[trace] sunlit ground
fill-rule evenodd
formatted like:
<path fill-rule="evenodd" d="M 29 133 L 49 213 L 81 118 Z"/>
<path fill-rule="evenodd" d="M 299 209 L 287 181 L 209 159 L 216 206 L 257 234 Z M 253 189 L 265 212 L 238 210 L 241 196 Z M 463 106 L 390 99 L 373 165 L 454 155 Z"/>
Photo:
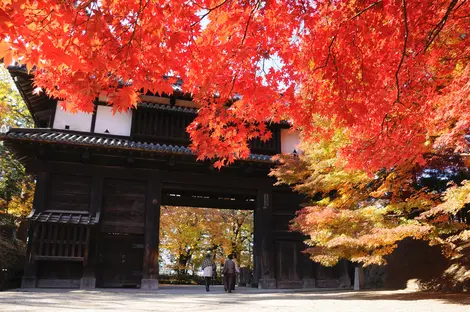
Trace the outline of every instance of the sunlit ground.
<path fill-rule="evenodd" d="M 226 294 L 221 287 L 215 287 L 207 294 L 202 286 L 165 286 L 155 292 L 146 292 L 138 290 L 108 289 L 98 289 L 93 291 L 71 290 L 53 290 L 9 291 L 0 293 L 0 311 L 97 311 L 101 310 L 114 311 L 212 311 L 236 312 L 245 311 L 293 311 L 297 312 L 308 311 L 343 311 L 353 312 L 366 311 L 391 312 L 402 311 L 451 312 L 470 311 L 470 296 L 466 294 L 447 294 L 404 291 L 286 291 L 279 290 L 266 291 L 250 288 L 237 288 L 233 294 Z"/>

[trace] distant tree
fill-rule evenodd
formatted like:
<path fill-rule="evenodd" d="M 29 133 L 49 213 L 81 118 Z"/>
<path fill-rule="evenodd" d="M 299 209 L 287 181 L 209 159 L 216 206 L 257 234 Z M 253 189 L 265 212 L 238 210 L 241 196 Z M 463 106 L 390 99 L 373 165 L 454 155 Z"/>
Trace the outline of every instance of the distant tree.
<path fill-rule="evenodd" d="M 237 210 L 217 210 L 212 212 L 210 217 L 213 223 L 219 225 L 216 227 L 208 227 L 207 230 L 208 236 L 212 246 L 218 246 L 218 257 L 221 262 L 227 255 L 232 254 L 234 258 L 239 266 L 252 267 L 252 255 L 253 233 L 254 225 L 253 212 L 251 211 Z"/>
<path fill-rule="evenodd" d="M 173 267 L 179 274 L 187 274 L 190 269 L 194 272 L 198 270 L 206 254 L 211 253 L 217 262 L 221 263 L 228 254 L 234 254 L 239 266 L 252 266 L 251 253 L 253 238 L 253 212 L 249 211 L 183 207 L 161 206 L 160 233 L 160 249 L 170 255 Z"/>
<path fill-rule="evenodd" d="M 177 207 L 161 206 L 160 232 L 160 248 L 167 250 L 175 262 L 173 268 L 180 274 L 187 274 L 190 262 L 195 254 L 200 250 L 201 244 L 203 237 L 204 230 L 203 226 L 204 214 L 201 214 L 198 210 L 186 207 Z"/>
<path fill-rule="evenodd" d="M 4 213 L 11 214 L 17 217 L 23 217 L 31 211 L 34 188 L 34 178 L 26 174 L 23 166 L 7 148 L 0 142 L 0 211 Z M 33 127 L 33 121 L 27 108 L 13 82 L 6 68 L 0 67 L 0 127 Z"/>

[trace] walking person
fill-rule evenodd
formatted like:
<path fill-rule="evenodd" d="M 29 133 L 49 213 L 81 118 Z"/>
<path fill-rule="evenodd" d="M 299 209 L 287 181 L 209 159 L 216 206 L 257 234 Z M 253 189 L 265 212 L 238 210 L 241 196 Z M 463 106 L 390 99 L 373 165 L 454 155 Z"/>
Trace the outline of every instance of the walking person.
<path fill-rule="evenodd" d="M 217 281 L 217 265 L 213 268 L 216 268 L 213 270 L 212 279 L 212 286 L 215 286 Z"/>
<path fill-rule="evenodd" d="M 210 254 L 207 254 L 202 264 L 203 275 L 205 279 L 205 282 L 206 292 L 209 292 L 209 286 L 210 286 L 213 274 L 216 270 L 216 266 L 212 259 Z"/>
<path fill-rule="evenodd" d="M 225 260 L 223 269 L 224 279 L 224 289 L 230 293 L 231 293 L 233 288 L 232 287 L 234 280 L 236 270 L 235 263 L 232 259 L 233 259 L 233 257 L 231 253 L 226 260 Z"/>
<path fill-rule="evenodd" d="M 235 290 L 235 286 L 237 283 L 239 276 L 240 272 L 239 267 L 235 258 L 233 258 L 232 261 L 234 262 L 235 266 L 235 272 L 234 277 L 232 281 L 232 290 Z"/>

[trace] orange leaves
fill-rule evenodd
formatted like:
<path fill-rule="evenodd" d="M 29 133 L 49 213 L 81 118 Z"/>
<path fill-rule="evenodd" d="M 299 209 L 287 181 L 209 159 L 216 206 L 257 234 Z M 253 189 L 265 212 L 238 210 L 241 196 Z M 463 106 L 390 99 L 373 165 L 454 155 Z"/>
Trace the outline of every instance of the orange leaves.
<path fill-rule="evenodd" d="M 11 51 L 6 52 L 3 56 L 3 61 L 6 66 L 8 66 L 12 63 L 13 59 L 13 51 L 9 50 Z"/>
<path fill-rule="evenodd" d="M 220 170 L 224 165 L 224 161 L 222 160 L 218 160 L 214 163 L 214 167 Z"/>
<path fill-rule="evenodd" d="M 216 157 L 227 160 L 246 156 L 248 151 L 246 141 L 257 137 L 268 140 L 270 132 L 242 128 L 247 123 L 288 120 L 305 131 L 306 137 L 318 134 L 329 136 L 328 129 L 315 125 L 314 116 L 320 115 L 334 121 L 335 127 L 346 127 L 352 141 L 339 152 L 351 167 L 374 171 L 382 167 L 390 167 L 408 160 L 422 163 L 422 154 L 434 149 L 465 150 L 465 142 L 461 137 L 469 126 L 466 114 L 468 103 L 468 62 L 470 55 L 468 30 L 470 5 L 467 1 L 450 8 L 448 1 L 407 1 L 407 18 L 403 16 L 402 1 L 385 2 L 348 0 L 329 5 L 330 1 L 302 2 L 294 1 L 250 2 L 197 0 L 192 2 L 166 1 L 160 4 L 134 0 L 90 2 L 78 1 L 72 6 L 52 0 L 36 1 L 17 0 L 0 4 L 0 42 L 10 42 L 9 50 L 0 47 L 0 54 L 9 62 L 14 56 L 30 69 L 34 66 L 42 70 L 36 73 L 36 83 L 49 95 L 76 102 L 73 106 L 90 111 L 95 96 L 104 90 L 116 90 L 116 111 L 134 106 L 141 89 L 157 93 L 172 93 L 171 83 L 161 78 L 171 76 L 183 79 L 182 91 L 191 93 L 197 101 L 213 113 L 203 113 L 199 122 L 200 128 L 192 130 L 193 145 L 202 159 Z M 214 112 L 222 110 L 220 101 L 231 102 L 235 96 L 241 99 L 224 117 L 216 116 Z M 424 144 L 429 137 L 436 137 L 434 146 Z M 122 95 L 118 90 L 120 83 L 128 88 Z M 408 32 L 404 51 L 406 27 Z M 221 97 L 214 103 L 214 96 Z"/>
<path fill-rule="evenodd" d="M 13 57 L 13 53 L 11 49 L 10 50 L 10 45 L 6 42 L 4 41 L 0 41 L 0 59 L 3 58 L 3 62 L 5 65 L 6 66 L 10 65 L 12 62 Z"/>
<path fill-rule="evenodd" d="M 129 86 L 124 86 L 126 87 L 119 88 L 114 92 L 108 94 L 108 102 L 113 105 L 113 112 L 117 112 L 126 111 L 131 106 L 137 106 L 137 102 L 139 98 L 137 93 L 134 88 Z"/>

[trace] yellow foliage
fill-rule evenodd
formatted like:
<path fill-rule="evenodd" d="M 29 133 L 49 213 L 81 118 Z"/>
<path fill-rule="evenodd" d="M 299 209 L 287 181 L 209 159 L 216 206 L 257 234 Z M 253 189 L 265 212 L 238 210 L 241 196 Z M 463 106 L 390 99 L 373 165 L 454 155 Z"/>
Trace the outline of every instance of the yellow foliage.
<path fill-rule="evenodd" d="M 405 162 L 394 168 L 381 170 L 372 176 L 363 171 L 349 169 L 340 159 L 339 151 L 349 144 L 347 133 L 340 129 L 331 129 L 331 137 L 324 139 L 314 137 L 301 143 L 302 153 L 295 157 L 291 155 L 278 155 L 279 165 L 270 172 L 278 179 L 277 184 L 291 185 L 294 190 L 307 196 L 309 205 L 299 211 L 291 227 L 308 236 L 306 243 L 312 259 L 324 265 L 334 265 L 341 259 L 346 259 L 366 265 L 375 264 L 385 264 L 385 256 L 393 252 L 398 242 L 408 237 L 427 240 L 432 244 L 442 245 L 449 255 L 455 253 L 456 247 L 455 241 L 464 241 L 468 236 L 469 225 L 455 217 L 470 203 L 470 183 L 465 181 L 458 185 L 450 187 L 443 193 L 436 192 L 419 185 L 418 178 L 424 167 L 411 163 Z M 330 127 L 327 121 L 321 120 L 323 127 Z"/>
<path fill-rule="evenodd" d="M 252 211 L 184 207 L 162 206 L 160 224 L 160 248 L 173 259 L 173 268 L 185 273 L 189 269 L 197 269 L 207 252 L 215 256 L 216 262 L 222 262 L 228 254 L 234 254 L 238 264 L 242 266 L 252 266 L 251 251 L 253 228 L 253 215 Z"/>

